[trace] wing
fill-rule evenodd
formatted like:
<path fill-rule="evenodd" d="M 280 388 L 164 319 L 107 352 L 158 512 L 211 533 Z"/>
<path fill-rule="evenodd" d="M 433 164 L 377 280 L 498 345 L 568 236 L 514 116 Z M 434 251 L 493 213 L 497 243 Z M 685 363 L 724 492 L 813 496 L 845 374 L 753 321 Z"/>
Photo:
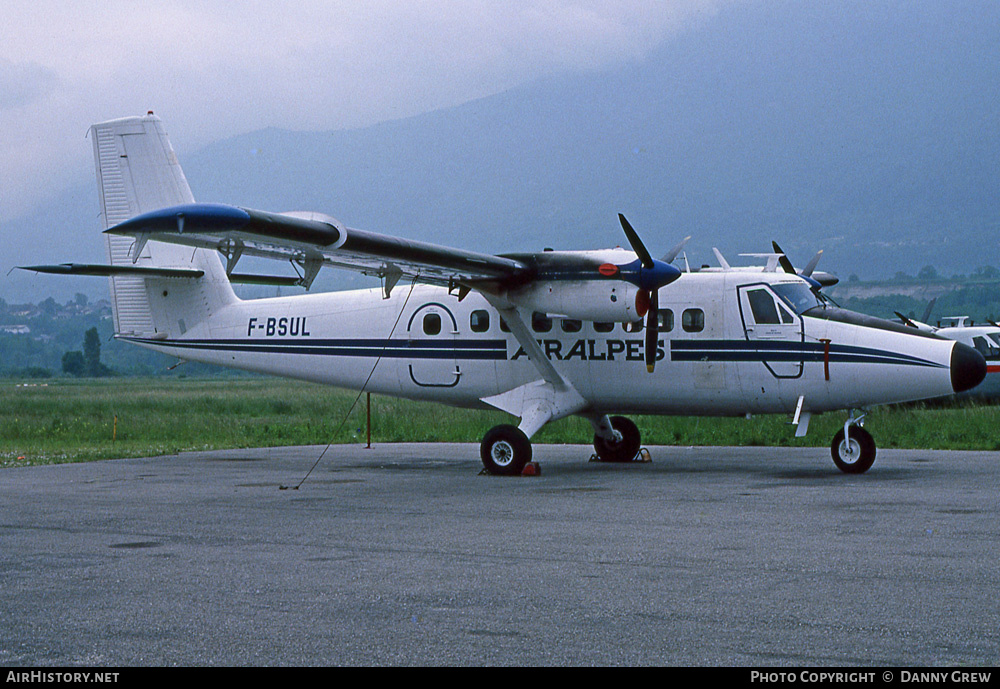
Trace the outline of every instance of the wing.
<path fill-rule="evenodd" d="M 150 240 L 218 250 L 228 259 L 227 272 L 231 274 L 240 257 L 247 255 L 288 261 L 303 270 L 298 283 L 308 288 L 321 267 L 331 265 L 385 278 L 388 290 L 403 276 L 434 284 L 467 285 L 485 281 L 510 283 L 527 278 L 532 271 L 528 265 L 515 259 L 463 250 L 381 234 L 348 228 L 329 216 L 309 213 L 272 213 L 219 204 L 194 203 L 170 207 L 138 215 L 105 231 L 110 234 L 132 236 L 136 241 L 131 254 L 135 261 L 146 241 Z"/>

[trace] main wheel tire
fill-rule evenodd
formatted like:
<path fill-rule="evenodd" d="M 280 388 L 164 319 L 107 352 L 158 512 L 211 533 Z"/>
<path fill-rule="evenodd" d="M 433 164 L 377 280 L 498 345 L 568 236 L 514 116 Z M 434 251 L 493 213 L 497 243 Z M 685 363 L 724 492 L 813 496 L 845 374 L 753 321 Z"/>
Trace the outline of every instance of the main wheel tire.
<path fill-rule="evenodd" d="M 619 416 L 612 416 L 610 420 L 612 427 L 622 435 L 622 440 L 616 444 L 595 434 L 594 439 L 594 448 L 600 460 L 610 462 L 629 462 L 635 458 L 641 447 L 641 435 L 636 425 L 627 417 Z"/>
<path fill-rule="evenodd" d="M 840 429 L 833 439 L 831 446 L 831 452 L 834 463 L 843 472 L 851 474 L 860 474 L 866 472 L 874 463 L 876 456 L 876 445 L 871 435 L 858 425 L 850 428 L 847 442 L 845 436 L 844 430 Z"/>
<path fill-rule="evenodd" d="M 486 433 L 481 444 L 481 459 L 486 470 L 492 475 L 520 475 L 524 467 L 531 459 L 532 454 L 531 443 L 525 434 L 515 426 L 505 424 L 496 426 Z"/>

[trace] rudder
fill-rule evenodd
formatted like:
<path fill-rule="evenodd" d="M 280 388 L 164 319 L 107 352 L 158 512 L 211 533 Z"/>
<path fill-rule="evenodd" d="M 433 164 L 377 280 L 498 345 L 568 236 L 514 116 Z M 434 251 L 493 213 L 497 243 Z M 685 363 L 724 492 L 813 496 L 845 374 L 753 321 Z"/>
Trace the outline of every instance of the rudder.
<path fill-rule="evenodd" d="M 137 243 L 131 237 L 105 234 L 110 265 L 139 265 L 176 268 L 195 268 L 204 272 L 203 277 L 174 279 L 118 275 L 109 278 L 116 334 L 144 337 L 180 336 L 204 322 L 218 309 L 237 301 L 218 255 L 214 252 L 151 241 L 142 245 L 139 257 L 131 255 Z M 96 124 L 91 127 L 102 222 L 105 230 L 142 213 L 170 206 L 195 202 L 192 193 L 159 118 L 151 113 L 146 116 L 123 118 Z"/>

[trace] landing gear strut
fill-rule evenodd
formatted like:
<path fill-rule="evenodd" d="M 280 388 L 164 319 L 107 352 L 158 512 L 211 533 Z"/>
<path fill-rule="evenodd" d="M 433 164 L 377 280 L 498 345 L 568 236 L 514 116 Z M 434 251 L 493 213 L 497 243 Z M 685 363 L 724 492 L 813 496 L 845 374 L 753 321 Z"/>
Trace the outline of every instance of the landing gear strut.
<path fill-rule="evenodd" d="M 843 472 L 851 474 L 860 474 L 866 472 L 874 463 L 876 456 L 876 445 L 871 435 L 863 428 L 859 424 L 865 416 L 855 417 L 853 413 L 851 417 L 834 437 L 831 446 L 831 452 L 834 463 Z"/>

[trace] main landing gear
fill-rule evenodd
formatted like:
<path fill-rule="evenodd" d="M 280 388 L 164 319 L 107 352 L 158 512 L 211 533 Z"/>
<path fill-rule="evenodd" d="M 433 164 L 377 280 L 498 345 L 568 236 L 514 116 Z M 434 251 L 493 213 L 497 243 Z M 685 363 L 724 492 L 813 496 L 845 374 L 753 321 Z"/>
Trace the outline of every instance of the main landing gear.
<path fill-rule="evenodd" d="M 486 471 L 494 475 L 520 475 L 532 457 L 531 443 L 527 436 L 516 426 L 504 424 L 493 427 L 487 432 L 481 444 L 481 459 Z M 594 447 L 599 460 L 609 462 L 628 462 L 633 460 L 641 449 L 641 433 L 637 427 L 630 419 L 620 416 L 591 418 L 595 432 L 594 439 Z"/>
<path fill-rule="evenodd" d="M 834 463 L 843 472 L 851 474 L 860 474 L 866 472 L 874 463 L 876 456 L 876 445 L 871 435 L 860 425 L 863 421 L 865 415 L 856 416 L 852 411 L 851 416 L 834 437 L 831 446 L 831 452 Z"/>
<path fill-rule="evenodd" d="M 609 419 L 613 431 L 609 437 L 602 437 L 600 430 L 595 425 L 594 446 L 597 456 L 601 461 L 614 462 L 628 462 L 633 460 L 639 452 L 641 447 L 641 434 L 637 427 L 630 419 L 620 416 L 614 416 Z"/>
<path fill-rule="evenodd" d="M 487 472 L 494 475 L 520 475 L 527 463 L 531 461 L 532 451 L 530 441 L 524 433 L 515 426 L 505 424 L 496 426 L 486 433 L 481 444 L 481 456 L 482 462 Z"/>

